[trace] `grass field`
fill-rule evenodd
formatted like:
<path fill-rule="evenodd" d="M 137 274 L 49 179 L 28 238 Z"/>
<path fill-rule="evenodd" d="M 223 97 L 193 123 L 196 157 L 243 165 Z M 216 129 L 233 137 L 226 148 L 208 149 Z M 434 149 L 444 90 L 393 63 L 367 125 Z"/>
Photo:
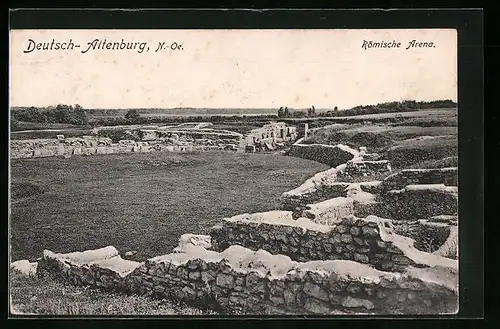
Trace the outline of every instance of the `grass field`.
<path fill-rule="evenodd" d="M 14 130 L 11 131 L 10 136 L 10 140 L 37 139 L 54 138 L 58 135 L 62 134 L 68 137 L 73 137 L 87 135 L 91 133 L 91 126 L 80 126 L 68 124 L 54 123 L 42 123 L 24 122 L 18 121 Z"/>
<path fill-rule="evenodd" d="M 376 152 L 381 154 L 382 158 L 390 160 L 393 168 L 398 169 L 420 166 L 425 162 L 438 160 L 458 154 L 458 132 L 456 110 L 444 110 L 437 110 L 420 111 L 422 115 L 418 116 L 413 112 L 358 116 L 353 118 L 387 118 L 391 117 L 396 118 L 400 115 L 399 121 L 383 124 L 377 121 L 365 122 L 336 123 L 311 130 L 309 138 L 304 143 L 335 144 L 341 143 L 357 148 L 363 146 L 367 147 L 369 152 Z"/>
<path fill-rule="evenodd" d="M 10 270 L 10 295 L 14 313 L 49 315 L 96 315 L 100 316 L 115 315 L 215 315 L 213 311 L 202 310 L 172 301 L 154 299 L 150 297 L 111 293 L 98 290 L 75 286 L 54 280 L 48 277 L 41 278 L 37 277 L 27 277 L 16 271 Z"/>
<path fill-rule="evenodd" d="M 247 123 L 240 124 L 232 123 L 228 123 L 224 124 L 215 124 L 209 128 L 216 129 L 227 130 L 236 132 L 242 134 L 247 134 L 252 130 L 258 128 L 262 126 L 263 125 L 255 123 L 251 123 L 245 124 Z"/>
<path fill-rule="evenodd" d="M 348 120 L 349 118 L 354 119 L 375 120 L 380 119 L 395 118 L 406 118 L 404 119 L 427 117 L 435 119 L 437 117 L 441 117 L 456 116 L 457 112 L 457 108 L 438 108 L 434 109 L 425 109 L 413 111 L 403 112 L 380 113 L 374 114 L 369 114 L 353 116 L 338 117 Z"/>
<path fill-rule="evenodd" d="M 307 143 L 334 144 L 343 143 L 355 147 L 365 146 L 375 151 L 378 151 L 385 147 L 393 145 L 393 143 L 422 136 L 442 136 L 457 135 L 458 130 L 457 127 L 430 127 L 408 126 L 372 125 L 363 125 L 359 124 L 347 125 L 337 125 L 316 129 L 307 140 Z"/>
<path fill-rule="evenodd" d="M 443 159 L 449 157 L 453 157 L 458 155 L 458 143 L 457 136 L 453 135 L 447 135 L 443 136 L 431 136 L 408 139 L 394 143 L 393 145 L 382 152 L 395 168 L 399 168 L 422 167 L 422 162 L 427 163 Z"/>
<path fill-rule="evenodd" d="M 65 129 L 55 130 L 48 131 L 50 130 L 44 130 L 22 131 L 10 134 L 10 139 L 13 140 L 38 139 L 54 139 L 58 135 L 63 135 L 66 137 L 79 137 L 91 134 L 92 129 L 78 128 L 69 128 Z"/>
<path fill-rule="evenodd" d="M 16 126 L 16 130 L 14 131 L 31 130 L 35 130 L 56 129 L 64 129 L 75 128 L 79 129 L 84 128 L 81 126 L 69 124 L 57 123 L 49 123 L 45 122 L 43 123 L 29 122 L 17 121 Z"/>
<path fill-rule="evenodd" d="M 429 121 L 436 120 L 441 121 L 445 120 L 449 122 L 456 122 L 458 114 L 457 108 L 439 108 L 435 109 L 424 109 L 412 111 L 401 112 L 379 113 L 374 114 L 354 115 L 342 116 L 342 111 L 339 112 L 338 116 L 303 117 L 295 118 L 286 118 L 286 121 L 292 122 L 313 121 L 324 121 L 334 123 L 358 123 L 368 121 L 374 123 L 397 123 L 402 121 L 409 122 L 413 120 L 417 121 L 420 120 Z"/>
<path fill-rule="evenodd" d="M 307 160 L 271 154 L 201 153 L 157 153 L 144 154 L 116 154 L 64 159 L 58 157 L 11 160 L 11 260 L 26 259 L 33 260 L 41 256 L 43 249 L 61 252 L 93 249 L 113 244 L 121 253 L 133 250 L 137 252 L 135 259 L 140 260 L 170 252 L 177 244 L 180 235 L 187 233 L 198 233 L 205 234 L 224 217 L 247 212 L 256 212 L 276 209 L 281 193 L 296 187 L 315 173 L 327 169 L 326 165 Z"/>

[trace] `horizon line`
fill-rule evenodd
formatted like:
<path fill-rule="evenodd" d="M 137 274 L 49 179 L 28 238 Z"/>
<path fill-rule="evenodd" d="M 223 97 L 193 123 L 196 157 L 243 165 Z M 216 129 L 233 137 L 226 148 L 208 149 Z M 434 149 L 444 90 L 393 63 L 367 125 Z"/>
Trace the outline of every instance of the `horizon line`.
<path fill-rule="evenodd" d="M 292 109 L 308 109 L 315 105 L 314 104 L 309 107 L 293 107 L 289 106 L 271 107 L 201 107 L 186 106 L 164 107 L 85 107 L 81 106 L 85 110 L 124 110 L 133 109 L 154 110 L 191 109 L 205 109 L 209 110 L 211 109 L 216 110 L 225 109 L 229 110 L 233 109 L 236 110 L 240 110 L 244 109 L 247 110 L 270 109 L 279 109 L 280 107 Z M 456 104 L 458 104 L 457 100 L 449 99 L 420 100 L 414 100 L 408 99 L 406 100 L 396 100 L 378 103 L 368 104 L 363 104 L 355 105 L 351 107 L 347 108 L 338 108 L 338 110 L 344 110 L 351 109 L 355 107 L 372 106 L 378 105 L 398 102 L 399 103 L 409 102 L 426 103 L 441 101 L 451 101 Z M 58 105 L 70 105 L 72 106 L 80 104 L 64 104 L 59 104 L 42 106 L 30 105 L 12 105 L 8 108 L 28 108 L 32 107 L 39 108 L 45 108 L 54 107 Z M 335 106 L 330 107 L 315 107 L 316 110 L 327 110 L 335 108 Z"/>

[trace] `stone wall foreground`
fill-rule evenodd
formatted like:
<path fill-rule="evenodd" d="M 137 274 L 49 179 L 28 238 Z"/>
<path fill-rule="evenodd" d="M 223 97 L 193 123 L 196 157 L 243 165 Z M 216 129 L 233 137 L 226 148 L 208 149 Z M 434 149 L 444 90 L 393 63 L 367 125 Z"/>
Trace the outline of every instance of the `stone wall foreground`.
<path fill-rule="evenodd" d="M 184 246 L 185 251 L 152 258 L 143 263 L 125 261 L 118 255 L 100 259 L 95 257 L 88 262 L 78 258 L 78 254 L 56 254 L 46 250 L 38 265 L 38 275 L 50 275 L 67 280 L 74 284 L 109 290 L 177 300 L 201 307 L 208 307 L 231 314 L 295 314 L 299 315 L 316 314 L 439 314 L 456 313 L 458 305 L 456 273 L 447 268 L 436 267 L 424 269 L 411 267 L 404 273 L 393 273 L 380 271 L 356 262 L 341 260 L 296 262 L 283 255 L 273 255 L 263 250 L 253 251 L 240 246 L 232 246 L 221 252 L 208 250 L 201 246 Z"/>

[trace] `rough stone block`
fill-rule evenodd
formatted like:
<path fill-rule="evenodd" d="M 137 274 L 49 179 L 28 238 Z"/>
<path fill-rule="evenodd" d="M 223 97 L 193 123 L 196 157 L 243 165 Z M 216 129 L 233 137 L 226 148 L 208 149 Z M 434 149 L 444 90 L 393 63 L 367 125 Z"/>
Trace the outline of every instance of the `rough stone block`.
<path fill-rule="evenodd" d="M 220 273 L 219 275 L 218 273 L 216 280 L 216 284 L 221 287 L 232 287 L 234 280 L 233 276 L 226 274 Z"/>
<path fill-rule="evenodd" d="M 370 310 L 374 308 L 374 304 L 370 301 L 365 299 L 356 298 L 350 297 L 352 296 L 348 296 L 342 301 L 341 305 L 344 307 L 349 308 L 364 308 L 368 310 Z"/>

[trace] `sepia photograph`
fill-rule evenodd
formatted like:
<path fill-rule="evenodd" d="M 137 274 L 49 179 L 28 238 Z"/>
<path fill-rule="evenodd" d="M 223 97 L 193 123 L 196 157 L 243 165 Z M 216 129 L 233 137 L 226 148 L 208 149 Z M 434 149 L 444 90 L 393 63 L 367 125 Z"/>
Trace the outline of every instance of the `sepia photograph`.
<path fill-rule="evenodd" d="M 459 312 L 458 69 L 457 29 L 175 29 L 117 30 L 16 29 L 10 31 L 9 142 L 9 293 L 11 314 L 50 316 L 157 316 L 296 315 L 300 316 L 447 315 Z"/>

